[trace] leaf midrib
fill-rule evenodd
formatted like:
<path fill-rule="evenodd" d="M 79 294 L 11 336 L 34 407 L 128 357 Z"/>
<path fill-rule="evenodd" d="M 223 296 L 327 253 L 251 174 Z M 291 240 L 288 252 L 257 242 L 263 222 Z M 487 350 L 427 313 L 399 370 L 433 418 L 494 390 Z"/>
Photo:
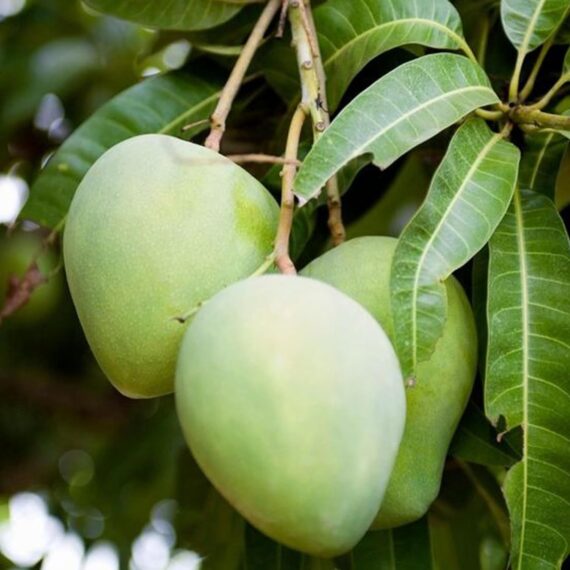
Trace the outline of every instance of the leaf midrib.
<path fill-rule="evenodd" d="M 457 43 L 459 49 L 461 49 L 464 43 L 463 38 L 449 28 L 433 20 L 422 18 L 407 18 L 389 22 L 385 22 L 372 28 L 361 34 L 356 36 L 350 40 L 339 49 L 332 54 L 329 58 L 324 61 L 325 68 L 352 47 L 356 43 L 366 38 L 370 35 L 374 34 L 382 30 L 383 28 L 396 27 L 410 23 L 423 23 L 426 25 L 431 25 L 431 27 L 439 29 L 451 38 Z"/>
<path fill-rule="evenodd" d="M 528 289 L 527 278 L 528 272 L 526 260 L 526 246 L 524 238 L 524 220 L 519 188 L 514 193 L 514 205 L 517 229 L 517 239 L 519 248 L 521 287 L 521 301 L 523 333 L 522 344 L 523 366 L 523 417 L 522 421 L 523 437 L 523 456 L 522 460 L 523 476 L 522 508 L 521 527 L 517 568 L 521 568 L 524 549 L 524 540 L 527 515 L 528 463 L 528 383 L 529 379 L 528 360 L 529 356 L 528 333 L 529 320 L 528 311 Z"/>
<path fill-rule="evenodd" d="M 400 123 L 417 113 L 441 101 L 454 96 L 460 93 L 464 93 L 472 91 L 478 91 L 495 93 L 488 87 L 480 85 L 464 87 L 450 91 L 445 91 L 440 95 L 429 100 L 398 116 L 398 118 L 389 124 L 383 129 L 377 133 L 373 137 L 353 151 L 350 158 L 353 159 L 365 153 L 368 146 L 377 140 L 386 133 L 394 128 Z"/>
<path fill-rule="evenodd" d="M 413 367 L 412 371 L 414 374 L 417 364 L 417 348 L 418 344 L 417 339 L 417 298 L 419 286 L 419 277 L 428 252 L 432 244 L 449 215 L 449 213 L 456 203 L 461 197 L 467 185 L 471 180 L 474 174 L 495 145 L 502 139 L 502 135 L 498 133 L 491 138 L 481 151 L 470 167 L 464 180 L 460 187 L 449 204 L 430 237 L 419 260 L 414 278 L 413 289 L 413 301 L 412 306 L 414 309 L 412 319 L 412 338 L 414 342 L 412 355 L 413 359 L 412 361 Z M 444 279 L 448 276 L 441 276 Z"/>

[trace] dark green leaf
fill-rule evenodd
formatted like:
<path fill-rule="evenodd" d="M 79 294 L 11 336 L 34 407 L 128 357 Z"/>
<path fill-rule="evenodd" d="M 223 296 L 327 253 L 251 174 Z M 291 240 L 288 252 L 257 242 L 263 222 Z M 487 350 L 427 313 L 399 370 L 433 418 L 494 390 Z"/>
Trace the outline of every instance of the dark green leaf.
<path fill-rule="evenodd" d="M 433 566 L 429 530 L 426 516 L 415 523 L 398 528 L 382 531 L 369 531 L 360 542 L 351 552 L 348 556 L 347 570 L 433 570 Z"/>
<path fill-rule="evenodd" d="M 243 570 L 334 570 L 334 563 L 330 560 L 320 559 L 312 557 L 290 549 L 270 539 L 258 531 L 250 525 L 247 525 L 245 533 L 245 549 L 243 565 Z"/>
<path fill-rule="evenodd" d="M 490 241 L 488 312 L 489 333 L 485 391 L 486 413 L 493 423 L 504 417 L 507 430 L 520 426 L 523 431 L 523 459 L 508 472 L 504 487 L 513 527 L 512 569 L 517 570 L 560 568 L 570 542 L 570 381 L 568 373 L 570 362 L 570 247 L 567 235 L 553 203 L 546 197 L 523 189 L 515 193 L 510 209 Z"/>
<path fill-rule="evenodd" d="M 183 125 L 207 118 L 215 106 L 219 92 L 219 86 L 205 81 L 197 76 L 180 73 L 172 73 L 147 80 L 123 92 L 102 107 L 70 136 L 50 160 L 33 185 L 30 198 L 21 215 L 22 218 L 31 219 L 43 225 L 54 228 L 65 217 L 76 188 L 91 165 L 108 149 L 122 140 L 144 133 L 180 134 Z"/>
<path fill-rule="evenodd" d="M 391 283 L 391 290 L 395 328 L 395 344 L 405 376 L 414 376 L 418 364 L 430 357 L 442 333 L 447 316 L 447 303 L 444 281 L 455 270 L 462 266 L 486 244 L 508 207 L 515 186 L 520 153 L 516 147 L 503 139 L 502 135 L 492 132 L 482 119 L 472 119 L 459 128 L 452 140 L 448 150 L 432 181 L 426 200 L 403 232 L 394 255 Z"/>
<path fill-rule="evenodd" d="M 450 454 L 465 461 L 492 466 L 509 466 L 516 462 L 520 457 L 508 444 L 503 437 L 502 442 L 498 442 L 498 434 L 478 406 L 470 402 L 454 436 L 450 449 Z"/>
<path fill-rule="evenodd" d="M 201 570 L 236 570 L 240 569 L 244 548 L 244 531 L 245 521 L 225 500 L 214 488 L 203 474 L 190 453 L 185 448 L 180 455 L 178 469 L 178 491 L 177 496 L 179 511 L 177 525 L 181 540 L 181 546 L 188 548 L 200 554 L 203 559 L 200 566 Z"/>
<path fill-rule="evenodd" d="M 568 145 L 568 140 L 563 136 L 554 132 L 535 134 L 529 134 L 525 136 L 525 148 L 522 154 L 519 176 L 519 183 L 521 187 L 543 194 L 554 200 L 556 181 L 562 158 Z"/>
<path fill-rule="evenodd" d="M 351 160 L 363 155 L 371 155 L 373 163 L 382 168 L 386 168 L 407 151 L 428 139 L 478 107 L 497 102 L 497 97 L 490 87 L 488 79 L 482 69 L 463 56 L 448 54 L 433 54 L 404 64 L 383 77 L 357 96 L 336 118 L 312 148 L 302 165 L 295 181 L 295 193 L 303 203 L 317 196 L 327 180 Z"/>
<path fill-rule="evenodd" d="M 186 30 L 200 30 L 214 27 L 225 22 L 235 15 L 242 8 L 239 4 L 209 0 L 172 0 L 166 3 L 146 0 L 83 0 L 87 5 L 96 10 L 113 16 L 138 23 L 152 28 Z"/>

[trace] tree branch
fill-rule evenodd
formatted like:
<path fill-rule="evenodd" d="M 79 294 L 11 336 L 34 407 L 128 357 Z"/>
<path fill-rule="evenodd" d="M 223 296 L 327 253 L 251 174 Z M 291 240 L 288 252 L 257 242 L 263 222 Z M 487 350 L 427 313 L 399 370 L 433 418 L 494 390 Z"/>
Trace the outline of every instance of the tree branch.
<path fill-rule="evenodd" d="M 326 90 L 326 78 L 309 0 L 305 3 L 301 0 L 290 0 L 289 7 L 289 15 L 293 37 L 293 44 L 296 50 L 302 88 L 302 105 L 311 117 L 313 126 L 313 137 L 316 142 L 330 123 Z M 341 200 L 336 175 L 326 183 L 329 216 L 328 223 L 334 246 L 343 242 L 345 237 L 345 230 L 342 220 Z"/>
<path fill-rule="evenodd" d="M 225 131 L 227 117 L 249 66 L 271 22 L 281 6 L 281 0 L 269 0 L 247 40 L 223 89 L 216 108 L 210 119 L 211 130 L 205 142 L 205 146 L 215 151 L 219 151 L 221 140 Z"/>
<path fill-rule="evenodd" d="M 282 169 L 282 186 L 280 215 L 274 250 L 275 258 L 275 263 L 282 274 L 296 274 L 296 270 L 289 253 L 289 242 L 292 226 L 295 202 L 293 191 L 293 183 L 297 168 L 294 162 L 297 158 L 299 142 L 303 125 L 306 117 L 306 110 L 300 105 L 296 110 L 290 123 L 286 145 L 285 158 L 288 162 Z"/>

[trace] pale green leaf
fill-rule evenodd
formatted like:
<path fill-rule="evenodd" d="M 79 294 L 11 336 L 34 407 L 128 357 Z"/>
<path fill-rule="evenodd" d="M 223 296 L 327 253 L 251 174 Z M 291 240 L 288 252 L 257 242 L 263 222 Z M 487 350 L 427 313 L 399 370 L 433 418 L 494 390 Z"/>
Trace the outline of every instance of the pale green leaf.
<path fill-rule="evenodd" d="M 364 66 L 375 57 L 393 48 L 411 44 L 417 44 L 434 48 L 469 51 L 462 32 L 460 19 L 456 10 L 448 0 L 383 0 L 331 0 L 316 9 L 314 16 L 325 69 L 328 78 L 327 89 L 329 104 L 332 110 L 336 108 L 349 83 Z"/>
<path fill-rule="evenodd" d="M 189 30 L 199 30 L 211 28 L 227 21 L 243 7 L 237 3 L 219 2 L 211 0 L 171 0 L 167 2 L 161 2 L 145 0 L 83 0 L 88 6 L 100 12 L 153 28 L 162 29 Z"/>
<path fill-rule="evenodd" d="M 567 235 L 553 203 L 548 198 L 530 191 L 516 191 L 508 212 L 490 242 L 489 285 L 487 310 L 489 327 L 485 389 L 485 412 L 493 422 L 504 417 L 507 430 L 520 426 L 523 431 L 523 458 L 509 472 L 503 485 L 511 517 L 512 529 L 512 570 L 559 569 L 569 550 L 570 534 L 570 379 L 568 372 L 570 365 L 570 247 Z"/>
<path fill-rule="evenodd" d="M 555 132 L 531 134 L 525 135 L 525 145 L 522 155 L 519 176 L 519 183 L 521 187 L 543 194 L 554 200 L 556 181 L 563 156 L 568 145 L 568 140 L 563 136 Z"/>
<path fill-rule="evenodd" d="M 124 91 L 104 105 L 69 137 L 49 161 L 33 185 L 30 198 L 21 215 L 24 219 L 30 219 L 48 227 L 55 227 L 65 216 L 77 187 L 90 166 L 109 148 L 123 140 L 139 134 L 150 133 L 181 134 L 181 128 L 185 125 L 208 117 L 216 104 L 219 94 L 219 85 L 207 82 L 195 75 L 172 73 L 146 80 L 139 84 Z M 197 128 L 206 128 L 206 124 Z"/>
<path fill-rule="evenodd" d="M 510 41 L 521 53 L 525 54 L 535 49 L 545 42 L 560 26 L 570 11 L 570 3 L 566 0 L 501 0 L 501 17 L 504 30 Z"/>
<path fill-rule="evenodd" d="M 362 155 L 370 155 L 373 163 L 384 169 L 408 151 L 457 121 L 478 107 L 494 103 L 498 101 L 483 70 L 465 57 L 446 53 L 429 55 L 402 65 L 380 79 L 357 96 L 336 118 L 312 148 L 302 165 L 295 181 L 295 193 L 302 202 L 317 196 L 327 180 L 351 160 Z"/>
<path fill-rule="evenodd" d="M 405 376 L 414 376 L 417 365 L 430 357 L 443 330 L 447 312 L 446 290 L 443 281 L 455 270 L 462 266 L 486 244 L 507 209 L 515 186 L 520 152 L 516 147 L 502 138 L 501 134 L 493 133 L 482 119 L 472 119 L 464 124 L 456 133 L 443 160 L 435 174 L 425 201 L 403 232 L 395 252 L 392 268 L 391 290 L 395 329 L 395 344 Z"/>
<path fill-rule="evenodd" d="M 346 562 L 340 567 L 344 570 L 433 570 L 433 565 L 429 529 L 426 516 L 417 522 L 401 527 L 388 530 L 368 532 L 346 558 Z"/>

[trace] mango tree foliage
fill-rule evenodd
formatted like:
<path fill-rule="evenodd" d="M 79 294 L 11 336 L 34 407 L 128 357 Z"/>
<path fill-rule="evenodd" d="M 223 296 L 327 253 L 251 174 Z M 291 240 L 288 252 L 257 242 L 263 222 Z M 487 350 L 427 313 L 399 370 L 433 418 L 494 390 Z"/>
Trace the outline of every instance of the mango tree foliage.
<path fill-rule="evenodd" d="M 199 30 L 211 28 L 225 22 L 234 16 L 241 8 L 240 3 L 220 2 L 213 0 L 176 0 L 167 2 L 165 6 L 162 2 L 150 2 L 143 0 L 84 0 L 88 6 L 98 11 L 153 28 L 180 30 Z"/>
<path fill-rule="evenodd" d="M 313 147 L 304 161 L 295 181 L 295 193 L 302 203 L 317 196 L 327 180 L 351 160 L 366 154 L 374 164 L 384 169 L 408 151 L 459 120 L 475 109 L 498 101 L 483 70 L 465 57 L 451 54 L 433 54 L 404 64 L 380 79 L 357 96 L 337 117 Z"/>
<path fill-rule="evenodd" d="M 570 11 L 570 6 L 567 0 L 501 0 L 501 19 L 506 35 L 515 47 L 524 54 L 534 50 L 551 37 L 562 23 Z"/>
<path fill-rule="evenodd" d="M 490 241 L 489 285 L 487 306 L 489 334 L 485 375 L 485 407 L 487 415 L 496 423 L 500 417 L 505 418 L 508 431 L 520 425 L 523 433 L 523 457 L 509 472 L 505 481 L 504 489 L 511 516 L 512 532 L 511 567 L 515 570 L 542 568 L 559 568 L 569 551 L 570 527 L 570 391 L 567 362 L 570 345 L 570 247 L 567 235 L 551 199 L 527 190 L 517 190 L 508 212 Z"/>
<path fill-rule="evenodd" d="M 132 136 L 148 133 L 181 134 L 182 127 L 208 117 L 215 105 L 219 95 L 219 85 L 211 79 L 207 81 L 198 76 L 181 73 L 173 73 L 146 80 L 124 91 L 104 105 L 75 131 L 50 159 L 32 187 L 30 199 L 27 203 L 22 215 L 48 227 L 55 227 L 64 219 L 76 189 L 84 175 L 93 163 L 110 147 Z M 194 134 L 206 125 L 202 125 L 193 130 Z"/>

